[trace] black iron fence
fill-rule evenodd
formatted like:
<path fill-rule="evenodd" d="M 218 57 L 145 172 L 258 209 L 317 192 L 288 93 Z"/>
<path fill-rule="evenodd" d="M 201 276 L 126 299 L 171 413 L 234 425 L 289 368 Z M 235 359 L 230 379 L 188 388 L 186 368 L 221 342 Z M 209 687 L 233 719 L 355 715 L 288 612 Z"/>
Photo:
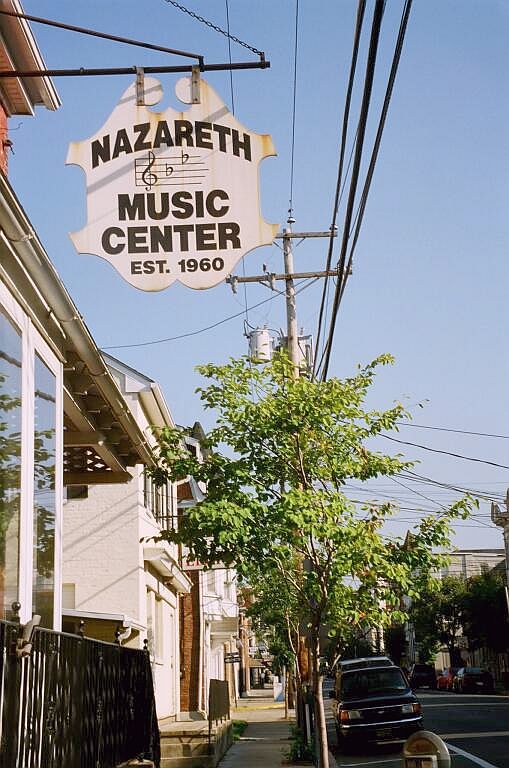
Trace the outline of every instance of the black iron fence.
<path fill-rule="evenodd" d="M 22 628 L 19 624 L 0 621 L 0 765 L 7 768 L 112 768 L 131 759 L 145 757 L 159 765 L 159 738 L 149 654 L 143 651 L 35 627 L 31 640 L 31 647 L 26 646 L 23 654 Z"/>
<path fill-rule="evenodd" d="M 208 716 L 209 734 L 209 741 L 210 741 L 212 725 L 214 721 L 217 727 L 217 722 L 230 719 L 230 702 L 228 681 L 212 679 L 209 682 Z"/>

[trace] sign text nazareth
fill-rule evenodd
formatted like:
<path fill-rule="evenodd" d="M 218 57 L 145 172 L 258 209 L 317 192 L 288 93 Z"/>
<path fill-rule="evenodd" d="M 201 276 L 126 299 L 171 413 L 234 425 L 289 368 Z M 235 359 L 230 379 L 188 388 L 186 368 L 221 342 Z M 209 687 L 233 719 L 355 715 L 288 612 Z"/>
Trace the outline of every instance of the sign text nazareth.
<path fill-rule="evenodd" d="M 132 285 L 147 290 L 161 290 L 176 279 L 194 288 L 210 288 L 229 274 L 242 255 L 253 248 L 271 242 L 278 226 L 267 224 L 260 216 L 258 197 L 258 162 L 274 151 L 270 137 L 247 132 L 228 111 L 215 92 L 201 80 L 201 105 L 193 104 L 186 114 L 203 119 L 185 119 L 172 111 L 157 113 L 133 105 L 134 86 L 130 87 L 100 132 L 86 142 L 71 145 L 68 161 L 81 165 L 87 174 L 87 198 L 89 225 L 71 236 L 79 252 L 95 253 L 107 259 Z M 177 86 L 177 94 L 183 101 L 188 79 L 182 79 Z M 221 115 L 221 122 L 204 119 L 205 106 L 208 115 Z M 161 93 L 158 81 L 146 78 L 156 85 L 146 91 Z M 140 113 L 147 112 L 147 120 L 139 123 Z M 169 112 L 181 117 L 168 119 Z"/>
<path fill-rule="evenodd" d="M 238 130 L 219 124 L 197 121 L 193 123 L 187 120 L 173 120 L 173 131 L 166 120 L 159 120 L 154 131 L 150 122 L 143 123 L 133 126 L 130 132 L 124 128 L 119 129 L 114 137 L 113 143 L 109 134 L 91 142 L 91 160 L 93 169 L 101 162 L 105 163 L 122 155 L 164 147 L 195 147 L 205 149 L 217 149 L 222 152 L 231 152 L 236 156 L 251 161 L 251 150 L 249 134 L 244 133 L 242 140 Z M 231 136 L 231 143 L 227 143 L 226 139 Z"/>

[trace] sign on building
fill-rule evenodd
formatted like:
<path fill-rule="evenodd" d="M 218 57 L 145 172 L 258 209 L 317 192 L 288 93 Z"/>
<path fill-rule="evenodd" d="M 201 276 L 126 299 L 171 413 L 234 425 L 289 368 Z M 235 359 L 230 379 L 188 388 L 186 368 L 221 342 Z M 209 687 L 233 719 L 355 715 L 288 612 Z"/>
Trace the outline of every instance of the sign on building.
<path fill-rule="evenodd" d="M 78 253 L 98 255 L 110 262 L 127 281 L 141 290 L 154 291 L 162 290 L 177 280 L 194 289 L 210 288 L 224 280 L 244 254 L 257 247 L 272 243 L 278 227 L 262 220 L 259 203 L 259 163 L 266 157 L 276 155 L 271 137 L 249 131 L 230 112 L 218 95 L 204 80 L 200 79 L 200 103 L 191 103 L 191 77 L 177 81 L 176 94 L 180 101 L 192 105 L 185 111 L 179 112 L 170 107 L 161 113 L 148 109 L 162 99 L 162 88 L 158 80 L 147 77 L 144 82 L 145 104 L 137 107 L 135 82 L 128 88 L 102 128 L 90 138 L 70 145 L 66 163 L 80 165 L 86 174 L 87 223 L 83 229 L 70 235 Z"/>

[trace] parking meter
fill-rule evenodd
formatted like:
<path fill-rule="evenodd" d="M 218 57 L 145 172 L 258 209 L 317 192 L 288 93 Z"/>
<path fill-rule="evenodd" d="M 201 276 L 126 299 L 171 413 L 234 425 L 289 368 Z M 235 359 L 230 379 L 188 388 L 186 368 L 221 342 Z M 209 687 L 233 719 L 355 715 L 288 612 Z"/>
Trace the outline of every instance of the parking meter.
<path fill-rule="evenodd" d="M 403 749 L 403 768 L 450 768 L 451 764 L 451 760 L 449 752 L 445 743 L 440 737 L 429 731 L 418 731 L 410 736 L 405 743 Z"/>

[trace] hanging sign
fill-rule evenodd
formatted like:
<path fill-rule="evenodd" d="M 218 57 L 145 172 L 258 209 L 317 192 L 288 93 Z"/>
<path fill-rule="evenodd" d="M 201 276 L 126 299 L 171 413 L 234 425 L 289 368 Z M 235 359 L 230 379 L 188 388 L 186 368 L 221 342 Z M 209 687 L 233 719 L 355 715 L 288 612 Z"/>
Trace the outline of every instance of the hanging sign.
<path fill-rule="evenodd" d="M 244 254 L 259 246 L 271 244 L 278 227 L 263 221 L 259 205 L 259 163 L 266 157 L 276 155 L 271 137 L 251 132 L 234 117 L 214 90 L 201 78 L 199 84 L 200 103 L 192 103 L 190 78 L 183 78 L 175 85 L 179 101 L 193 105 L 182 113 L 170 108 L 160 113 L 147 108 L 161 101 L 163 88 L 157 79 L 146 77 L 144 81 L 144 106 L 136 106 L 136 82 L 128 88 L 102 128 L 92 138 L 70 144 L 66 163 L 80 165 L 87 176 L 87 225 L 70 236 L 78 252 L 98 255 L 110 262 L 127 281 L 141 290 L 154 291 L 162 290 L 177 280 L 194 289 L 211 288 L 225 279 Z"/>

